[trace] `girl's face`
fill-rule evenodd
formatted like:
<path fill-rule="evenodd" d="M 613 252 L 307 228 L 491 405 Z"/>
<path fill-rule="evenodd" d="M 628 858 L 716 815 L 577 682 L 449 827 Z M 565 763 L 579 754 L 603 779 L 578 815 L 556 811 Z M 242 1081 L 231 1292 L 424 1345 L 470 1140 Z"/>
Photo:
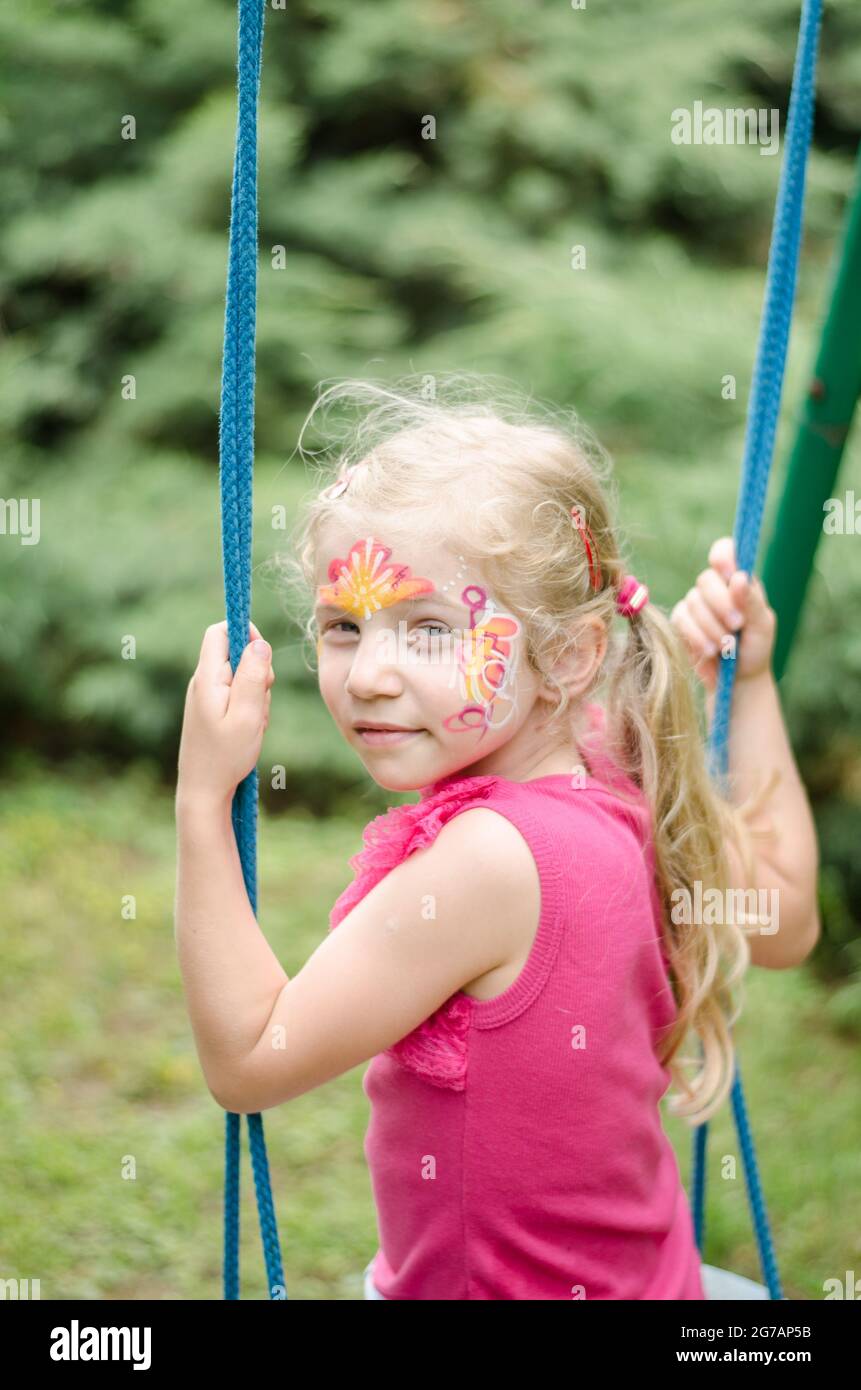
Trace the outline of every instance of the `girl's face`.
<path fill-rule="evenodd" d="M 472 776 L 491 772 L 519 780 L 542 753 L 535 725 L 541 680 L 527 663 L 521 622 L 497 604 L 475 568 L 441 546 L 431 548 L 397 540 L 388 528 L 379 534 L 356 536 L 338 522 L 325 527 L 318 559 L 316 620 L 319 681 L 322 697 L 345 739 L 352 745 L 375 781 L 389 790 L 413 790 L 468 767 Z M 374 732 L 363 725 L 398 726 L 399 732 Z"/>

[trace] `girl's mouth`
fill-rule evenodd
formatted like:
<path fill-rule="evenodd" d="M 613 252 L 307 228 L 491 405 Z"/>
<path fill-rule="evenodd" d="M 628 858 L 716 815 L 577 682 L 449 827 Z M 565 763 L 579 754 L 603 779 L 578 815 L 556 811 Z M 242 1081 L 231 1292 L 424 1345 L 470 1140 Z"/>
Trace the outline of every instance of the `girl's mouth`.
<path fill-rule="evenodd" d="M 424 730 L 411 731 L 359 729 L 357 731 L 364 744 L 371 746 L 387 746 L 404 742 L 419 736 Z"/>

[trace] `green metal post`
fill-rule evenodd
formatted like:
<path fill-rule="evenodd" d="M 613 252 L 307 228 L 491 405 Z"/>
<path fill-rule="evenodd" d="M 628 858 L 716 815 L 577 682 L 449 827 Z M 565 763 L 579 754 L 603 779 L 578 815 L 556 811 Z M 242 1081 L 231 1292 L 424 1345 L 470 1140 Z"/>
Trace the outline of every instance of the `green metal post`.
<path fill-rule="evenodd" d="M 817 546 L 823 530 L 824 505 L 833 490 L 861 386 L 861 156 L 859 152 L 854 191 L 846 221 L 829 308 L 812 379 L 808 391 L 762 573 L 762 583 L 779 620 L 773 665 L 776 680 L 782 678 L 799 619 Z"/>

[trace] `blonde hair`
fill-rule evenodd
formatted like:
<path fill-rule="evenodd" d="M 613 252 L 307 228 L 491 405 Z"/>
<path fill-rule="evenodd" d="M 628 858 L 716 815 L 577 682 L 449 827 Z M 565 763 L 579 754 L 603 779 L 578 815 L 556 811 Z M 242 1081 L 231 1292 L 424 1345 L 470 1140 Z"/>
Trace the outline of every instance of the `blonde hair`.
<path fill-rule="evenodd" d="M 675 891 L 730 887 L 729 842 L 736 843 L 748 884 L 755 876 L 745 820 L 752 808 L 731 806 L 709 776 L 692 685 L 691 663 L 674 626 L 653 600 L 632 621 L 615 617 L 615 593 L 627 571 L 614 518 L 617 498 L 609 456 L 571 409 L 549 408 L 497 378 L 452 373 L 441 376 L 410 376 L 390 385 L 348 379 L 321 391 L 304 424 L 298 448 L 309 459 L 301 439 L 322 410 L 337 458 L 317 465 L 317 487 L 301 508 L 290 551 L 279 561 L 298 584 L 306 614 L 305 635 L 314 644 L 313 601 L 319 533 L 328 520 L 349 521 L 356 535 L 377 533 L 385 516 L 416 540 L 424 537 L 479 565 L 498 603 L 523 623 L 527 661 L 559 695 L 546 727 L 549 742 L 578 747 L 586 730 L 586 704 L 600 686 L 606 686 L 605 753 L 644 791 L 652 813 L 656 880 L 677 1019 L 659 1045 L 659 1058 L 683 1096 L 671 1098 L 670 1109 L 696 1125 L 706 1121 L 725 1100 L 734 1077 L 733 1026 L 742 1009 L 740 986 L 751 956 L 741 924 L 674 922 L 670 907 Z M 584 622 L 595 615 L 604 622 L 610 638 L 602 666 L 573 703 L 551 670 L 555 662 L 576 647 Z M 578 507 L 595 540 L 601 587 L 591 588 L 587 551 L 572 523 L 571 507 Z M 347 491 L 332 499 L 319 490 L 356 464 Z M 689 1033 L 700 1039 L 701 1057 L 682 1057 L 679 1050 Z M 329 414 L 347 407 L 343 423 L 333 428 Z"/>

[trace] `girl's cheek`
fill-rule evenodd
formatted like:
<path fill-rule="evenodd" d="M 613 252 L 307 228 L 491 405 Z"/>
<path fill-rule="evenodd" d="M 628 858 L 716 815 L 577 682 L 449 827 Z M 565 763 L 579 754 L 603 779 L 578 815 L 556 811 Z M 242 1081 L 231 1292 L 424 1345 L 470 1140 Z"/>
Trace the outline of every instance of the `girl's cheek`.
<path fill-rule="evenodd" d="M 318 656 L 317 668 L 318 686 L 325 703 L 330 707 L 337 683 L 337 668 L 339 664 L 330 647 L 321 639 L 317 644 Z"/>
<path fill-rule="evenodd" d="M 465 685 L 460 660 L 453 659 L 436 667 L 433 692 L 434 698 L 433 702 L 442 723 L 447 719 L 456 719 L 464 704 Z"/>

